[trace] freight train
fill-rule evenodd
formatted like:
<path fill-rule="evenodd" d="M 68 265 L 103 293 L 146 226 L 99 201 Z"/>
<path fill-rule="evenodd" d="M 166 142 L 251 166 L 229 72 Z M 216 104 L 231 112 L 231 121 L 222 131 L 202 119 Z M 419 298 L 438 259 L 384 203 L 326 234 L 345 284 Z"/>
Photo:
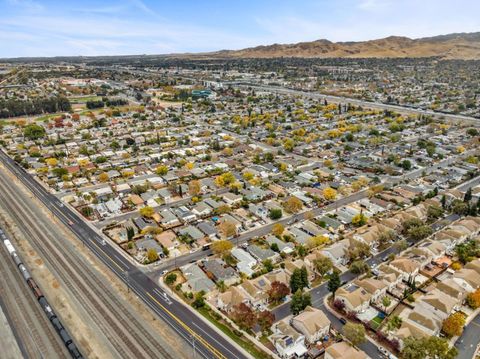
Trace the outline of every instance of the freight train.
<path fill-rule="evenodd" d="M 14 247 L 1 228 L 0 229 L 0 238 L 20 272 L 35 296 L 40 305 L 44 311 L 48 319 L 51 323 L 60 337 L 72 357 L 72 358 L 79 359 L 83 357 L 72 339 L 51 307 L 38 286 L 28 271 L 18 255 Z"/>

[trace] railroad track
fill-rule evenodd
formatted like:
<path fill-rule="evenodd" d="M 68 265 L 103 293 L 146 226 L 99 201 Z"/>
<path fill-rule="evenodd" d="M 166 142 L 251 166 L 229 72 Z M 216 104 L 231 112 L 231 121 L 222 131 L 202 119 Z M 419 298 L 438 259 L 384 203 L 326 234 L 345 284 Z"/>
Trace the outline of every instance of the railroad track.
<path fill-rule="evenodd" d="M 62 342 L 45 316 L 42 309 L 25 283 L 14 263 L 2 245 L 0 251 L 0 272 L 3 274 L 0 277 L 0 294 L 6 307 L 9 307 L 9 314 L 16 331 L 21 338 L 24 350 L 24 354 L 31 358 L 67 358 L 69 357 Z"/>
<path fill-rule="evenodd" d="M 49 263 L 74 296 L 83 303 L 85 309 L 112 344 L 120 357 L 125 358 L 173 358 L 149 332 L 145 329 L 143 325 L 115 295 L 110 287 L 100 280 L 95 272 L 80 259 L 75 257 L 70 250 L 60 250 L 70 243 L 59 240 L 52 225 L 47 217 L 45 221 L 36 221 L 32 219 L 38 216 L 24 199 L 22 194 L 2 177 L 0 181 L 0 201 L 17 223 L 21 231 L 25 233 L 45 261 Z"/>

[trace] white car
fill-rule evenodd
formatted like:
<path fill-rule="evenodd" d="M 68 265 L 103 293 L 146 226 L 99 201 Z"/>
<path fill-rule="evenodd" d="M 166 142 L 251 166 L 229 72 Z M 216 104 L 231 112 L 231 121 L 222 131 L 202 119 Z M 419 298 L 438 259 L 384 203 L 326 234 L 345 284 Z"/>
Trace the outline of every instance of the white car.
<path fill-rule="evenodd" d="M 382 354 L 383 354 L 384 357 L 388 358 L 390 354 L 384 347 L 379 346 L 378 349 L 378 351 Z"/>

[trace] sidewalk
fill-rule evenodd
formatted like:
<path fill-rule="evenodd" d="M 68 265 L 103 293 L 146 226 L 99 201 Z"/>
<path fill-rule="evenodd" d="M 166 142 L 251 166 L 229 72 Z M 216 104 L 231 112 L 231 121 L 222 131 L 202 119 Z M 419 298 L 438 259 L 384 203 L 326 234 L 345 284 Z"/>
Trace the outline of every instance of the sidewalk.
<path fill-rule="evenodd" d="M 192 314 L 199 318 L 207 325 L 226 340 L 234 344 L 246 357 L 250 359 L 255 359 L 252 355 L 234 341 L 226 334 L 215 325 L 189 305 L 181 298 L 179 297 L 177 293 L 170 288 L 171 287 L 166 286 L 161 276 L 158 281 L 158 285 L 167 293 L 171 296 L 179 303 L 188 309 Z M 242 330 L 243 335 L 250 341 L 262 350 L 269 354 L 276 359 L 281 359 L 277 356 L 256 339 L 251 336 L 243 331 Z M 239 328 L 221 313 L 219 313 L 233 328 L 233 329 L 241 331 Z M 219 312 L 212 306 L 210 306 L 211 310 L 217 313 Z"/>

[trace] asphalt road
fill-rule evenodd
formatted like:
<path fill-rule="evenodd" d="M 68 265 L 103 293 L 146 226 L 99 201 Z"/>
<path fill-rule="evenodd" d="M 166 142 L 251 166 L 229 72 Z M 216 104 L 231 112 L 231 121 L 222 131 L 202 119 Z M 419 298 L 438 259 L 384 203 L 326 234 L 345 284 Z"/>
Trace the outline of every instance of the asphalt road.
<path fill-rule="evenodd" d="M 330 311 L 325 308 L 324 301 L 325 297 L 330 294 L 327 282 L 325 282 L 320 285 L 309 290 L 312 300 L 312 305 L 317 308 L 322 310 L 327 316 L 331 322 L 333 327 L 341 333 L 342 325 L 338 319 Z M 398 253 L 398 250 L 392 246 L 387 249 L 368 259 L 367 264 L 371 267 L 375 266 L 383 262 L 383 259 L 387 257 L 392 253 Z M 290 301 L 279 306 L 272 311 L 274 313 L 276 322 L 277 321 L 281 320 L 291 315 L 290 306 Z M 359 346 L 360 348 L 373 358 L 383 358 L 375 345 L 369 341 L 368 341 Z M 339 276 L 342 282 L 348 282 L 359 276 L 349 271 L 348 271 Z"/>
<path fill-rule="evenodd" d="M 316 92 L 311 92 L 286 88 L 282 87 L 257 84 L 253 83 L 233 82 L 224 82 L 225 85 L 230 85 L 240 87 L 249 88 L 277 93 L 302 96 L 318 99 L 324 99 L 330 102 L 337 103 L 348 103 L 362 106 L 364 107 L 395 111 L 404 113 L 413 114 L 431 115 L 445 118 L 453 120 L 468 122 L 478 124 L 480 119 L 472 117 L 460 115 L 442 113 L 433 111 L 396 105 L 365 101 L 363 100 L 339 96 L 327 95 Z"/>
<path fill-rule="evenodd" d="M 247 242 L 252 238 L 264 236 L 270 233 L 275 223 L 280 223 L 286 226 L 298 221 L 304 219 L 306 214 L 316 216 L 336 209 L 364 198 L 368 195 L 368 190 L 363 190 L 342 198 L 330 204 L 323 207 L 316 208 L 284 218 L 261 227 L 250 230 L 241 234 L 231 241 L 236 245 L 240 245 Z M 464 158 L 478 151 L 477 149 L 467 151 L 459 155 L 452 156 L 428 167 L 417 169 L 400 176 L 392 177 L 388 177 L 383 183 L 394 185 L 408 179 L 413 179 L 421 176 L 423 172 L 430 173 L 438 169 L 450 165 L 460 158 Z M 213 253 L 210 249 L 206 251 L 197 251 L 193 253 L 186 254 L 176 258 L 171 258 L 162 262 L 154 269 L 149 270 L 152 276 L 157 276 L 165 270 L 170 270 L 201 259 Z"/>
<path fill-rule="evenodd" d="M 222 357 L 231 358 L 241 358 L 246 357 L 237 347 L 199 319 L 180 303 L 163 291 L 152 278 L 156 279 L 161 271 L 174 268 L 203 258 L 211 254 L 211 250 L 199 251 L 169 260 L 164 262 L 148 275 L 138 269 L 130 262 L 118 253 L 116 248 L 107 243 L 103 246 L 103 238 L 73 211 L 66 207 L 62 203 L 56 196 L 49 193 L 45 188 L 4 153 L 0 150 L 0 159 L 34 194 L 41 201 L 83 242 L 153 310 L 161 317 L 186 340 L 191 343 L 194 337 L 196 351 L 206 358 Z M 238 245 L 246 242 L 251 238 L 263 236 L 271 232 L 273 226 L 276 222 L 288 225 L 305 218 L 306 212 L 315 216 L 359 200 L 367 196 L 367 190 L 362 190 L 321 208 L 315 208 L 280 220 L 244 233 L 231 241 Z M 407 179 L 418 177 L 424 171 L 428 173 L 434 170 L 448 165 L 454 162 L 457 156 L 447 159 L 428 168 L 419 169 L 398 177 L 388 179 L 390 184 L 395 184 Z M 314 305 L 323 305 L 323 299 L 328 293 L 327 286 L 323 285 L 312 290 L 312 301 Z M 373 358 L 381 358 L 373 343 L 367 342 L 361 347 Z M 275 310 L 276 318 L 281 319 L 289 314 L 289 308 L 287 304 Z M 347 281 L 351 280 L 355 277 L 352 273 L 348 272 L 342 275 L 342 280 Z M 387 252 L 383 252 L 370 260 L 369 263 L 380 261 Z M 469 151 L 457 157 L 463 157 L 474 151 Z"/>
<path fill-rule="evenodd" d="M 461 336 L 457 341 L 454 346 L 460 351 L 456 359 L 470 359 L 474 358 L 474 354 L 477 346 L 480 342 L 480 316 L 476 316 L 467 326 Z"/>
<path fill-rule="evenodd" d="M 257 237 L 261 237 L 271 233 L 272 229 L 275 224 L 280 223 L 286 226 L 293 224 L 295 222 L 302 220 L 308 216 L 317 216 L 321 214 L 335 209 L 345 205 L 359 200 L 367 196 L 367 190 L 362 190 L 351 195 L 340 199 L 326 206 L 312 209 L 299 213 L 293 215 L 248 231 L 241 234 L 237 237 L 230 240 L 237 246 L 247 242 L 251 239 Z M 171 258 L 164 261 L 154 269 L 149 271 L 152 276 L 158 275 L 165 270 L 170 270 L 201 259 L 212 254 L 211 250 L 200 250 L 193 253 L 186 254 L 176 258 Z"/>
<path fill-rule="evenodd" d="M 103 246 L 103 238 L 71 210 L 63 205 L 60 200 L 50 193 L 22 168 L 14 163 L 4 152 L 0 150 L 0 159 L 7 169 L 11 171 L 42 203 L 84 243 L 103 262 L 140 298 L 160 317 L 188 342 L 195 345 L 196 354 L 204 358 L 243 358 L 247 357 L 236 345 L 219 334 L 203 321 L 191 313 L 189 309 L 161 289 L 157 284 L 125 258 L 118 253 L 116 248 L 107 243 Z"/>
<path fill-rule="evenodd" d="M 98 228 L 101 229 L 114 222 L 119 222 L 128 220 L 139 216 L 139 211 L 132 211 L 126 213 L 114 216 L 108 218 L 103 221 L 97 221 L 92 223 Z M 154 207 L 154 211 L 158 213 L 165 209 L 176 208 L 186 205 L 191 203 L 192 197 L 189 196 L 173 202 Z M 219 196 L 229 191 L 229 188 L 223 188 L 216 191 L 207 193 L 202 196 L 203 199 L 209 198 L 213 196 Z"/>

